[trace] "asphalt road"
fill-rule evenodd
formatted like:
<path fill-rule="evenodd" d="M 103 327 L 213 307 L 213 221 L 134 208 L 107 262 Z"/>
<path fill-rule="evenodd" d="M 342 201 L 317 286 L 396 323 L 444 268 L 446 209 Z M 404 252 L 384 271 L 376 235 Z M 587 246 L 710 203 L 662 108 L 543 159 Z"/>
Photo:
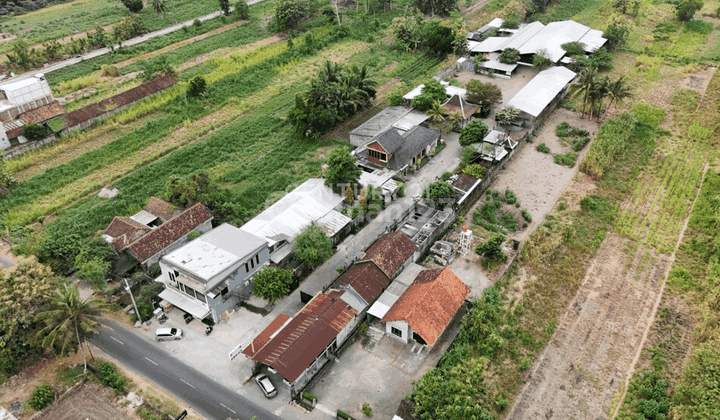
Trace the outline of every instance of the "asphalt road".
<path fill-rule="evenodd" d="M 279 420 L 281 419 L 238 394 L 238 393 L 219 384 L 206 375 L 185 364 L 164 352 L 160 351 L 125 327 L 111 321 L 105 320 L 102 322 L 109 328 L 101 328 L 99 334 L 94 337 L 91 342 L 129 368 L 143 375 L 184 400 L 195 410 L 210 419 L 224 420 L 228 418 L 248 420 L 254 416 L 259 420 Z M 206 373 L 212 376 L 212 371 Z"/>

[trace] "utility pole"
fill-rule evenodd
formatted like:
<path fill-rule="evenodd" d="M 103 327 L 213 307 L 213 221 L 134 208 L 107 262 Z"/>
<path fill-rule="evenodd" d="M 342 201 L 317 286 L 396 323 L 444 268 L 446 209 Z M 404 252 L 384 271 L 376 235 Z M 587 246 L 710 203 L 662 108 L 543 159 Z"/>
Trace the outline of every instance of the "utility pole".
<path fill-rule="evenodd" d="M 133 296 L 131 289 L 126 278 L 124 279 L 125 283 L 125 288 L 127 292 L 128 292 L 130 296 L 137 315 L 138 319 L 142 325 L 142 319 Z"/>

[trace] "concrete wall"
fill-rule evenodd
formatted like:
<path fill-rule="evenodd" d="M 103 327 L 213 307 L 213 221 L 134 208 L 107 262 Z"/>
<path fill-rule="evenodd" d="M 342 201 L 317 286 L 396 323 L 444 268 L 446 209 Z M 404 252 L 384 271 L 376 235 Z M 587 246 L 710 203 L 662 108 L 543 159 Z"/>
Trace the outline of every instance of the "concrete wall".
<path fill-rule="evenodd" d="M 404 321 L 391 321 L 386 323 L 386 334 L 396 339 L 403 341 L 403 342 L 407 344 L 412 335 L 411 327 Z M 392 328 L 396 328 L 401 331 L 401 336 L 397 335 L 392 332 Z"/>

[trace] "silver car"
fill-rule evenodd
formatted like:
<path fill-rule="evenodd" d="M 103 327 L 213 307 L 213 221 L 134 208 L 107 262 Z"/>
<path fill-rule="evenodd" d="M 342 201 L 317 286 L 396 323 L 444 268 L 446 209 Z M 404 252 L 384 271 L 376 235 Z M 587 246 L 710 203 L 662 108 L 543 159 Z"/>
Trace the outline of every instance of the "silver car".
<path fill-rule="evenodd" d="M 183 331 L 178 328 L 158 328 L 155 335 L 157 341 L 176 340 L 180 340 L 183 336 Z"/>
<path fill-rule="evenodd" d="M 271 398 L 277 395 L 277 390 L 272 383 L 269 377 L 265 374 L 261 374 L 255 377 L 255 381 L 261 389 L 266 398 Z"/>

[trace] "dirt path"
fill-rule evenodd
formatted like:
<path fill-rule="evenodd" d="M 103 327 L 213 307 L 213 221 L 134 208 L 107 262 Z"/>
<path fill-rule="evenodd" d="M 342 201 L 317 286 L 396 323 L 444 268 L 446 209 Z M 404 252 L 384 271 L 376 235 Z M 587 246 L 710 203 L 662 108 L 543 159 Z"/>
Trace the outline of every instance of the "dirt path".
<path fill-rule="evenodd" d="M 631 242 L 611 232 L 603 243 L 585 277 L 582 286 L 566 312 L 552 341 L 538 358 L 533 368 L 530 381 L 521 392 L 508 417 L 512 419 L 533 419 L 546 418 L 594 420 L 607 417 L 613 397 L 633 363 L 648 326 L 652 324 L 655 305 L 661 294 L 661 285 L 671 265 L 671 256 L 660 254 L 651 249 L 639 249 L 629 260 L 626 251 Z M 650 253 L 649 261 L 643 256 Z"/>

